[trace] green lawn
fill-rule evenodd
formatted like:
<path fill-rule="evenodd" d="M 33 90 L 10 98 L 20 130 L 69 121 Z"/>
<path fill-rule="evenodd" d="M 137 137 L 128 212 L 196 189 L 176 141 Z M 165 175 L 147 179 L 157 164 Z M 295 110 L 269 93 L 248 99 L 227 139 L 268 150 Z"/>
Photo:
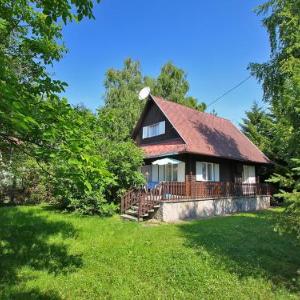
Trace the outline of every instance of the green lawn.
<path fill-rule="evenodd" d="M 273 231 L 273 220 L 279 212 L 274 210 L 258 213 L 239 214 L 229 217 L 211 219 L 167 225 L 154 225 L 121 221 L 118 217 L 103 219 L 96 217 L 82 217 L 54 212 L 46 207 L 20 207 L 0 208 L 0 299 L 131 299 L 135 298 L 146 299 L 272 299 L 300 298 L 300 273 L 300 247 L 292 236 L 281 236 Z"/>

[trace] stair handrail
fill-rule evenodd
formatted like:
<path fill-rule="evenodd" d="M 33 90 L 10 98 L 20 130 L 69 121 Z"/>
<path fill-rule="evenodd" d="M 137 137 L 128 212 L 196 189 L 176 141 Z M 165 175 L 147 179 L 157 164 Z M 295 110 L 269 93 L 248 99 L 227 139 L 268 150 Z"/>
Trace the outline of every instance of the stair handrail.
<path fill-rule="evenodd" d="M 138 191 L 143 189 L 143 187 L 134 187 L 129 190 L 125 192 L 125 193 L 121 198 L 121 213 L 123 213 L 129 208 L 133 205 L 138 203 L 138 199 L 137 195 L 136 195 Z"/>

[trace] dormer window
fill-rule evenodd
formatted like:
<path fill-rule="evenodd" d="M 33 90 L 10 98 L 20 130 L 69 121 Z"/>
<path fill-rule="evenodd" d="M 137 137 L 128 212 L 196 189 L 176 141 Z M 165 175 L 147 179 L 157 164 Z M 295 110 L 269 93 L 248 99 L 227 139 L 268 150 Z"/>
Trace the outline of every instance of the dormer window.
<path fill-rule="evenodd" d="M 143 139 L 152 137 L 160 135 L 165 134 L 165 121 L 162 121 L 148 126 L 144 126 L 143 129 Z"/>

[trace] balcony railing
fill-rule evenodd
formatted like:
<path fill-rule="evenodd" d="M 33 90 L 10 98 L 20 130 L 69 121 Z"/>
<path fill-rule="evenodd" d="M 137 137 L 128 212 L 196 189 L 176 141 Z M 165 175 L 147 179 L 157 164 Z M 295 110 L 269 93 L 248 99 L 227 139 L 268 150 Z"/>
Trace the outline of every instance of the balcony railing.
<path fill-rule="evenodd" d="M 161 200 L 170 200 L 193 199 L 212 198 L 227 197 L 246 196 L 267 195 L 271 195 L 271 187 L 269 184 L 263 183 L 247 184 L 243 183 L 221 182 L 205 182 L 187 181 L 185 182 L 165 182 L 161 183 L 161 187 L 157 187 L 161 189 Z"/>
<path fill-rule="evenodd" d="M 271 185 L 266 183 L 259 183 L 251 184 L 227 182 L 198 182 L 187 178 L 186 182 L 162 182 L 152 189 L 148 189 L 144 187 L 132 189 L 124 195 L 121 201 L 121 212 L 123 213 L 133 205 L 138 206 L 139 216 L 143 216 L 148 210 L 153 209 L 153 207 L 163 201 L 173 201 L 196 200 L 211 198 L 234 197 L 247 197 L 261 195 L 272 195 L 273 189 Z"/>

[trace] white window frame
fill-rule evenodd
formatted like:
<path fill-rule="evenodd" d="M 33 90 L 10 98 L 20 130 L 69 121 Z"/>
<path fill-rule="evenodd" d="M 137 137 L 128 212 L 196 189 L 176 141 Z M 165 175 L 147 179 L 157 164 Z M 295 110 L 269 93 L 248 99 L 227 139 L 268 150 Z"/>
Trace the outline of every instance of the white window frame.
<path fill-rule="evenodd" d="M 143 127 L 142 138 L 144 139 L 153 137 L 158 136 L 164 134 L 165 134 L 165 121 L 162 121 L 160 122 L 146 126 Z"/>
<path fill-rule="evenodd" d="M 196 181 L 218 182 L 220 181 L 219 176 L 219 164 L 210 162 L 203 162 L 197 161 L 196 164 Z M 212 177 L 209 181 L 208 176 L 208 166 L 211 166 L 212 173 Z M 205 168 L 205 176 L 203 173 L 203 165 Z"/>

